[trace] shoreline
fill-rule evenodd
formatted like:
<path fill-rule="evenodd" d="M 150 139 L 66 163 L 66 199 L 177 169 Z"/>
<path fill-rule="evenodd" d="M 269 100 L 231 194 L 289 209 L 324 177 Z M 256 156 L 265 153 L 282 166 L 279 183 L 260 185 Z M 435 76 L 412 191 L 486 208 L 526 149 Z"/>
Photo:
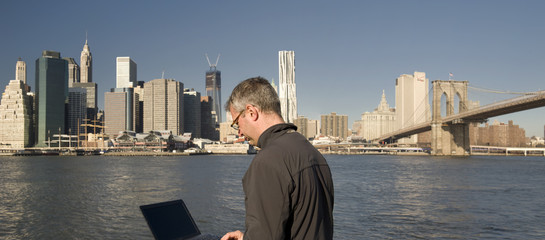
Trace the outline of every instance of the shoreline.
<path fill-rule="evenodd" d="M 234 152 L 230 153 L 215 153 L 201 152 L 203 153 L 195 152 L 174 152 L 176 153 L 170 152 L 107 152 L 103 154 L 92 154 L 78 155 L 75 153 L 57 153 L 53 154 L 49 153 L 36 153 L 28 154 L 14 153 L 0 152 L 0 157 L 5 156 L 184 156 L 207 155 L 254 155 L 247 153 L 238 153 Z M 381 155 L 404 156 L 435 156 L 431 154 L 424 152 L 356 152 L 358 153 L 350 152 L 321 152 L 321 154 L 326 155 Z M 544 155 L 538 154 L 514 154 L 512 153 L 508 155 L 504 153 L 492 153 L 488 154 L 478 153 L 474 153 L 467 156 L 516 156 L 539 157 L 544 157 Z"/>

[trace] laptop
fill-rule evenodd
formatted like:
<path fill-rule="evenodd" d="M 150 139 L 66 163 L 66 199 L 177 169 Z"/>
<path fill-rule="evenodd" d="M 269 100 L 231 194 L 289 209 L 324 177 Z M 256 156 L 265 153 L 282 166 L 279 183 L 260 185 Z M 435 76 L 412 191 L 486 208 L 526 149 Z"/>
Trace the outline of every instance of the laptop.
<path fill-rule="evenodd" d="M 188 239 L 195 240 L 220 240 L 219 236 L 207 234 L 201 234 L 201 233 L 182 199 L 139 206 L 142 212 L 152 233 L 156 240 L 184 240 Z"/>

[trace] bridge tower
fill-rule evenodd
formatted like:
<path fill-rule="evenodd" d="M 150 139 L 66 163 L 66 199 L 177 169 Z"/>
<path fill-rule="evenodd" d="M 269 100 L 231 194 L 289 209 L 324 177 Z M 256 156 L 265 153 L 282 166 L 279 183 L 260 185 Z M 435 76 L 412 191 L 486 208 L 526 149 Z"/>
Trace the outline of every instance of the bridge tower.
<path fill-rule="evenodd" d="M 459 98 L 458 108 L 459 106 L 458 113 L 460 113 L 468 110 L 468 102 L 467 91 L 468 81 L 455 81 L 451 80 L 447 81 L 441 80 L 432 81 L 433 91 L 433 100 L 431 130 L 432 137 L 431 138 L 432 155 L 446 155 L 465 156 L 469 155 L 470 150 L 469 131 L 469 123 L 461 121 L 461 120 L 450 123 L 443 123 L 441 113 L 441 99 L 444 94 L 446 98 L 446 117 L 455 114 L 455 96 Z"/>

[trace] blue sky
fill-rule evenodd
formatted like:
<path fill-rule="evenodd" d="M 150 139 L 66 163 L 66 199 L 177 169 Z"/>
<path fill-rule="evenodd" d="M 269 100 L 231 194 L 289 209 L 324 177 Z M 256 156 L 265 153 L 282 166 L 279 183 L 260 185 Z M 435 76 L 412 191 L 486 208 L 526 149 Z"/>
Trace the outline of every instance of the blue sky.
<path fill-rule="evenodd" d="M 296 77 L 299 114 L 318 120 L 320 115 L 335 112 L 349 116 L 349 126 L 363 114 L 377 107 L 383 90 L 391 107 L 395 105 L 395 79 L 400 75 L 422 70 L 430 80 L 447 80 L 450 71 L 456 80 L 468 80 L 471 86 L 507 91 L 525 92 L 545 89 L 545 13 L 545 1 L 505 1 L 491 0 L 469 1 L 400 1 L 206 1 L 22 1 L 2 1 L 0 9 L 0 90 L 13 78 L 18 56 L 27 62 L 29 84 L 34 88 L 34 63 L 43 50 L 60 51 L 62 57 L 74 57 L 78 63 L 87 30 L 89 44 L 93 57 L 93 79 L 98 85 L 99 107 L 104 108 L 104 92 L 115 86 L 115 57 L 130 56 L 138 65 L 138 79 L 144 81 L 160 78 L 164 69 L 166 78 L 173 78 L 184 83 L 185 87 L 205 93 L 204 76 L 209 67 L 205 57 L 206 52 L 214 62 L 217 54 L 222 54 L 217 68 L 222 71 L 222 102 L 226 99 L 235 85 L 248 77 L 261 76 L 278 81 L 278 50 L 295 50 Z M 526 129 L 527 136 L 544 136 L 545 107 L 493 118 L 503 122 L 510 120 Z M 507 94 L 486 98 L 470 90 L 469 98 L 485 104 L 511 97 Z"/>

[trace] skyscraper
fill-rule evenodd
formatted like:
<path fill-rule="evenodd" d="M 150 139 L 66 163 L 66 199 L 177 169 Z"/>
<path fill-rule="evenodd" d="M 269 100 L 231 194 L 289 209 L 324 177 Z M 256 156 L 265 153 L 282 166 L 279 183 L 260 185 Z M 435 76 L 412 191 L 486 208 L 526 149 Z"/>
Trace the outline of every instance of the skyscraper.
<path fill-rule="evenodd" d="M 105 101 L 104 118 L 104 122 L 105 128 L 104 132 L 112 138 L 118 135 L 120 131 L 134 131 L 134 127 L 135 119 L 134 120 L 135 98 L 133 88 L 115 88 L 110 91 L 105 93 Z"/>
<path fill-rule="evenodd" d="M 215 116 L 212 116 L 212 103 L 214 102 L 210 96 L 201 96 L 201 104 L 200 102 L 201 110 L 201 138 L 203 138 L 213 140 L 219 140 L 219 135 L 217 127 L 217 125 L 215 122 Z"/>
<path fill-rule="evenodd" d="M 26 74 L 27 75 L 26 63 L 19 58 L 16 64 L 16 69 L 15 80 L 19 80 L 26 84 L 27 80 Z"/>
<path fill-rule="evenodd" d="M 30 87 L 31 86 L 27 85 L 27 73 L 26 62 L 25 62 L 21 60 L 23 59 L 19 58 L 16 64 L 15 76 L 15 80 L 19 80 L 23 82 L 24 87 L 27 94 L 33 94 L 29 91 L 31 91 Z M 32 96 L 31 95 L 32 102 L 34 101 L 34 97 Z"/>
<path fill-rule="evenodd" d="M 16 148 L 21 148 L 30 146 L 34 144 L 31 140 L 32 140 L 33 127 L 32 122 L 32 98 L 26 93 L 26 85 L 20 80 L 11 80 L 9 84 L 6 87 L 1 99 L 0 110 L 0 146 L 8 146 Z"/>
<path fill-rule="evenodd" d="M 87 97 L 87 90 L 83 88 L 75 87 L 70 87 L 69 90 L 68 102 L 67 115 L 67 128 L 68 128 L 67 132 L 72 135 L 76 135 L 80 134 L 85 133 L 85 127 L 81 126 L 87 118 L 87 103 L 86 105 Z"/>
<path fill-rule="evenodd" d="M 144 121 L 144 132 L 148 132 L 154 130 L 169 130 L 175 135 L 182 135 L 184 132 L 184 109 L 183 111 L 184 102 L 183 83 L 176 81 L 173 79 L 155 79 L 144 84 L 144 113 L 143 117 Z"/>
<path fill-rule="evenodd" d="M 86 91 L 87 100 L 86 98 L 87 118 L 94 120 L 97 113 L 97 84 L 92 81 L 92 56 L 86 39 L 86 41 L 81 54 L 79 70 L 79 78 L 77 82 L 72 83 L 72 87 L 84 88 Z"/>
<path fill-rule="evenodd" d="M 221 71 L 216 69 L 217 63 L 216 60 L 216 64 L 212 64 L 211 65 L 209 61 L 210 70 L 206 72 L 206 94 L 211 97 L 213 102 L 212 107 L 212 114 L 215 119 L 216 125 L 223 121 L 222 120 L 221 93 Z M 219 55 L 218 58 L 219 61 Z"/>
<path fill-rule="evenodd" d="M 88 83 L 81 82 L 77 83 L 73 83 L 71 87 L 82 88 L 86 90 L 86 95 L 87 99 L 86 100 L 87 114 L 89 119 L 94 119 L 94 118 L 97 113 L 97 105 L 96 107 L 97 99 L 97 84 L 92 82 L 86 82 Z"/>
<path fill-rule="evenodd" d="M 94 82 L 92 80 L 92 55 L 86 39 L 86 40 L 85 44 L 81 53 L 80 61 L 81 67 L 80 65 L 81 71 L 81 75 L 80 79 L 82 83 Z"/>
<path fill-rule="evenodd" d="M 137 86 L 133 88 L 134 92 L 135 100 L 135 117 L 134 115 L 135 121 L 135 132 L 139 133 L 143 133 L 143 125 L 144 125 L 143 121 L 143 117 L 144 113 L 143 114 L 144 102 L 144 86 L 145 82 L 143 81 L 137 81 Z"/>
<path fill-rule="evenodd" d="M 184 132 L 192 132 L 192 137 L 197 138 L 201 138 L 202 134 L 201 129 L 202 124 L 201 115 L 201 94 L 193 89 L 184 89 L 184 105 L 183 109 L 184 113 Z"/>
<path fill-rule="evenodd" d="M 65 105 L 68 95 L 68 64 L 66 60 L 60 58 L 60 53 L 53 51 L 43 51 L 42 56 L 36 60 L 36 113 L 37 115 L 36 146 L 42 147 L 46 146 L 46 142 L 52 134 L 64 133 L 65 129 Z"/>
<path fill-rule="evenodd" d="M 129 57 L 116 57 L 116 88 L 131 88 L 137 85 L 137 64 Z"/>
<path fill-rule="evenodd" d="M 429 81 L 426 77 L 425 72 L 414 72 L 414 75 L 404 74 L 397 78 L 395 87 L 396 95 L 395 104 L 396 102 L 396 117 L 397 125 L 396 130 L 414 125 L 420 123 L 431 120 L 429 100 Z M 409 144 L 416 144 L 418 140 L 417 135 L 414 135 L 408 138 L 401 139 L 397 142 Z"/>
<path fill-rule="evenodd" d="M 279 80 L 278 93 L 280 101 L 281 107 L 282 116 L 284 120 L 289 123 L 293 123 L 297 116 L 297 102 L 296 93 L 295 72 L 295 68 L 294 51 L 279 51 Z"/>
<path fill-rule="evenodd" d="M 65 59 L 68 63 L 68 83 L 69 87 L 72 87 L 74 83 L 79 83 L 80 81 L 80 69 L 79 65 L 75 62 L 74 58 L 62 58 Z"/>

